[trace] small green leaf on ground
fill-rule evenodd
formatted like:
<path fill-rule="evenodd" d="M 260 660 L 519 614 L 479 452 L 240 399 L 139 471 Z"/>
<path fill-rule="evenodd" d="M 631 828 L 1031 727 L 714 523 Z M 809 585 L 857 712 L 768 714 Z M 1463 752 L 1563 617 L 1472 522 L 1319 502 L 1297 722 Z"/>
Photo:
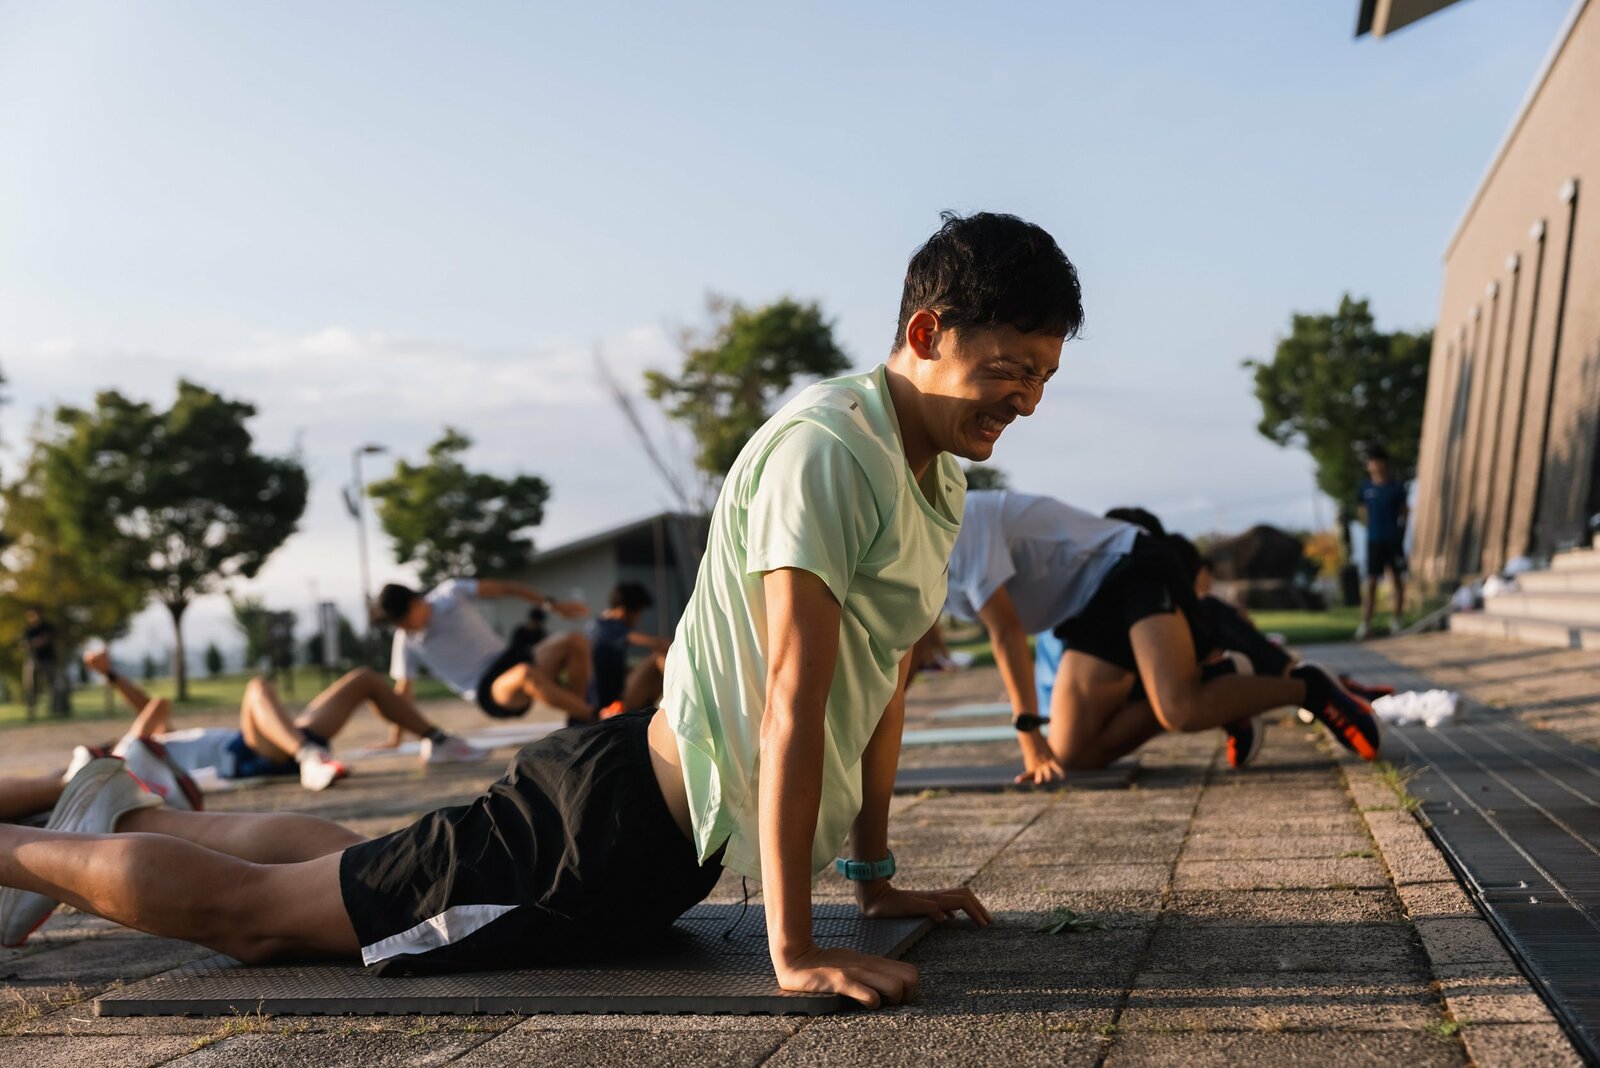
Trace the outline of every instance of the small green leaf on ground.
<path fill-rule="evenodd" d="M 1107 924 L 1100 920 L 1091 918 L 1065 907 L 1058 907 L 1052 912 L 1048 921 L 1036 930 L 1040 932 L 1055 935 L 1107 929 Z"/>

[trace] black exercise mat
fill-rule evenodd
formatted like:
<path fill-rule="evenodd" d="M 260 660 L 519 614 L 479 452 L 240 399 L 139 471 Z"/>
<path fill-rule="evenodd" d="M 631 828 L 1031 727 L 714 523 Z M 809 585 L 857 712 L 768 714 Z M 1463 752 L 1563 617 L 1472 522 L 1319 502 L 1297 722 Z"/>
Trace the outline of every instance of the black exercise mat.
<path fill-rule="evenodd" d="M 595 964 L 447 975 L 378 977 L 351 963 L 246 967 L 223 955 L 211 957 L 105 994 L 95 1001 L 97 1016 L 169 1015 L 212 1016 L 256 1012 L 272 1015 L 379 1015 L 596 1013 L 601 1014 L 827 1014 L 844 1008 L 849 1000 L 837 995 L 796 993 L 780 990 L 770 968 L 762 905 L 700 905 L 685 915 L 661 947 L 641 956 Z M 817 906 L 813 926 L 818 945 L 848 948 L 898 958 L 933 926 L 928 919 L 863 919 L 852 905 Z"/>
<path fill-rule="evenodd" d="M 925 790 L 942 790 L 954 792 L 991 792 L 1007 790 L 1029 790 L 1065 787 L 1099 789 L 1128 787 L 1138 769 L 1137 758 L 1116 762 L 1108 768 L 1089 771 L 1068 771 L 1064 780 L 1049 787 L 1036 787 L 1029 784 L 1017 784 L 1014 780 L 1023 770 L 1023 764 L 987 765 L 925 766 L 898 769 L 894 789 L 896 793 L 913 793 Z"/>
<path fill-rule="evenodd" d="M 1420 799 L 1433 836 L 1462 875 L 1481 908 L 1591 1063 L 1600 1063 L 1600 755 L 1547 730 L 1534 730 L 1504 718 L 1493 722 L 1467 721 L 1433 729 L 1389 726 L 1385 734 L 1409 763 L 1427 769 L 1409 782 L 1408 789 Z"/>

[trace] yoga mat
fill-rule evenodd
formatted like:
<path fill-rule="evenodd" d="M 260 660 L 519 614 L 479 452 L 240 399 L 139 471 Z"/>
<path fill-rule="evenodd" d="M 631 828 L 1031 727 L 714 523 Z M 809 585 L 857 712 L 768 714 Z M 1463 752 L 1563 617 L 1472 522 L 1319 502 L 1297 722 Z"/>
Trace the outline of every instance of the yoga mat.
<path fill-rule="evenodd" d="M 978 718 L 989 718 L 999 716 L 1011 716 L 1012 708 L 1009 703 L 998 702 L 996 703 L 955 706 L 937 710 L 931 713 L 928 718 L 935 720 L 954 720 Z"/>
<path fill-rule="evenodd" d="M 930 766 L 898 769 L 894 789 L 896 793 L 914 793 L 926 790 L 940 790 L 954 792 L 995 792 L 1007 790 L 1029 790 L 1058 788 L 1062 786 L 1083 789 L 1123 788 L 1129 785 L 1138 769 L 1137 758 L 1118 762 L 1104 769 L 1066 772 L 1065 780 L 1045 787 L 1014 783 L 1014 778 L 1024 770 L 1020 762 L 997 765 Z"/>
<path fill-rule="evenodd" d="M 362 1015 L 560 1013 L 825 1014 L 853 1004 L 841 996 L 782 991 L 772 975 L 760 902 L 749 905 L 702 904 L 683 916 L 661 946 L 631 958 L 519 970 L 425 976 L 378 977 L 353 964 L 317 964 L 247 967 L 220 954 L 107 993 L 94 1002 L 99 1016 L 170 1015 L 218 1016 L 257 1012 L 272 1015 Z M 864 919 L 853 905 L 825 905 L 815 908 L 814 937 L 822 947 L 846 947 L 898 958 L 933 926 L 928 919 Z"/>
<path fill-rule="evenodd" d="M 992 742 L 1015 741 L 1017 732 L 1010 724 L 992 726 L 946 727 L 907 730 L 902 733 L 902 746 L 970 744 Z M 1041 732 L 1048 734 L 1048 724 Z"/>

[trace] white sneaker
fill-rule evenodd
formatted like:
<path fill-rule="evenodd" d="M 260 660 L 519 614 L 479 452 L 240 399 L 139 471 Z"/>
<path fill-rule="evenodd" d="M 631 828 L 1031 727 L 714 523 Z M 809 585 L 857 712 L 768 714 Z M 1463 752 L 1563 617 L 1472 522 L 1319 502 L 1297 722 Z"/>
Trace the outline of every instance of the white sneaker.
<path fill-rule="evenodd" d="M 338 779 L 348 774 L 344 765 L 332 759 L 331 754 L 325 749 L 313 746 L 307 746 L 297 756 L 301 785 L 308 790 L 319 791 L 326 789 Z"/>
<path fill-rule="evenodd" d="M 117 753 L 108 751 L 98 747 L 79 745 L 74 748 L 72 758 L 62 776 L 62 783 L 68 783 L 92 760 L 110 755 L 115 756 L 121 756 Z"/>
<path fill-rule="evenodd" d="M 133 739 L 123 754 L 128 770 L 146 789 L 160 797 L 171 807 L 184 810 L 197 811 L 203 808 L 202 794 L 198 787 L 183 769 L 170 756 L 164 746 L 152 739 Z"/>
<path fill-rule="evenodd" d="M 144 790 L 138 781 L 129 774 L 123 761 L 113 757 L 95 757 L 82 766 L 65 788 L 45 828 L 65 832 L 101 834 L 113 832 L 121 817 L 130 811 L 162 805 L 161 798 Z M 19 947 L 48 918 L 58 903 L 42 894 L 11 888 L 0 888 L 0 946 Z"/>
<path fill-rule="evenodd" d="M 1364 622 L 1359 624 L 1354 633 L 1353 638 L 1356 641 L 1363 641 L 1367 639 L 1370 632 L 1370 628 L 1368 624 Z"/>
<path fill-rule="evenodd" d="M 474 763 L 484 759 L 489 755 L 486 751 L 478 748 L 463 738 L 453 735 L 448 735 L 438 742 L 424 738 L 421 743 L 421 762 L 426 765 L 449 763 Z"/>

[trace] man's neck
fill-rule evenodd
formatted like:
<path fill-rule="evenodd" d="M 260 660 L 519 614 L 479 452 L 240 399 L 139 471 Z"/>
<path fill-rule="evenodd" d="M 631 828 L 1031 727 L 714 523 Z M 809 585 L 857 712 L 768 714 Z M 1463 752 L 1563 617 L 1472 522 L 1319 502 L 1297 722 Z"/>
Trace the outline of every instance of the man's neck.
<path fill-rule="evenodd" d="M 885 377 L 908 466 L 919 483 L 937 457 L 938 451 L 927 434 L 922 421 L 921 394 L 907 377 L 896 369 L 892 358 L 885 371 Z"/>

